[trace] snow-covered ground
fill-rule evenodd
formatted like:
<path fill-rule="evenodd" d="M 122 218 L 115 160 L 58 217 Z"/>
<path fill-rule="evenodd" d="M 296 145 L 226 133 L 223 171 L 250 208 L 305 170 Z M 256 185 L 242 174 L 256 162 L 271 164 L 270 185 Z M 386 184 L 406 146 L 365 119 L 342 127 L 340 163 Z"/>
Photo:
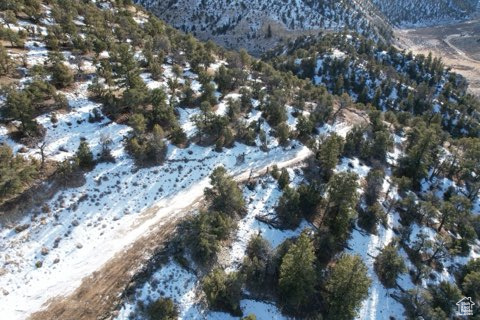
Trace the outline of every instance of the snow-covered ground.
<path fill-rule="evenodd" d="M 222 312 L 210 312 L 204 309 L 195 293 L 196 290 L 200 291 L 198 278 L 193 274 L 172 261 L 160 267 L 143 286 L 138 289 L 133 297 L 121 309 L 117 320 L 130 319 L 133 315 L 140 316 L 135 307 L 140 302 L 147 304 L 161 297 L 167 297 L 172 299 L 179 305 L 180 319 L 193 319 L 204 318 L 213 320 L 222 319 L 239 319 Z M 238 222 L 238 227 L 235 232 L 231 246 L 228 250 L 228 256 L 225 262 L 226 272 L 237 270 L 245 255 L 246 247 L 251 236 L 259 233 L 275 248 L 288 238 L 298 236 L 309 224 L 304 220 L 296 230 L 279 230 L 256 220 L 255 217 L 274 213 L 277 202 L 282 193 L 278 187 L 278 183 L 269 174 L 258 179 L 255 189 L 251 190 L 246 187 L 243 188 L 243 193 L 247 203 L 247 215 Z M 251 313 L 256 315 L 258 319 L 285 319 L 275 305 L 265 302 L 247 300 L 241 300 L 241 308 L 246 316 Z M 287 169 L 292 179 L 291 186 L 297 185 L 303 178 L 298 167 Z"/>
<path fill-rule="evenodd" d="M 71 108 L 68 112 L 55 114 L 59 121 L 52 123 L 52 114 L 44 114 L 35 119 L 46 128 L 45 151 L 48 159 L 60 161 L 74 155 L 82 137 L 87 141 L 94 154 L 100 151 L 100 139 L 108 135 L 113 141 L 111 147 L 115 163 L 99 163 L 92 171 L 85 174 L 85 184 L 79 187 L 61 190 L 41 208 L 25 213 L 24 218 L 14 224 L 4 222 L 0 227 L 0 258 L 3 262 L 0 269 L 0 308 L 5 319 L 23 319 L 33 312 L 39 310 L 46 301 L 57 296 L 65 296 L 79 286 L 83 278 L 95 271 L 116 254 L 150 231 L 152 226 L 161 224 L 166 216 L 177 214 L 201 196 L 208 183 L 208 176 L 215 167 L 222 165 L 240 179 L 246 178 L 251 169 L 256 170 L 278 163 L 301 160 L 312 154 L 307 148 L 296 142 L 286 149 L 272 143 L 269 152 L 264 152 L 258 148 L 236 143 L 234 147 L 217 154 L 211 147 L 203 147 L 193 144 L 183 150 L 169 144 L 165 162 L 162 166 L 137 170 L 132 160 L 125 152 L 123 141 L 130 131 L 129 127 L 112 122 L 105 117 L 99 122 L 88 123 L 89 116 L 99 105 L 87 99 L 89 82 L 76 84 L 74 89 L 65 93 Z M 33 40 L 26 45 L 30 65 L 44 62 L 47 57 L 47 52 L 43 43 L 34 44 Z M 15 152 L 26 148 L 25 156 L 39 157 L 39 148 L 28 148 L 11 140 L 5 127 L 0 126 L 0 140 L 9 144 Z M 178 108 L 180 123 L 190 137 L 195 131 L 191 116 L 199 110 Z M 166 87 L 167 77 L 173 77 L 170 66 L 165 65 L 164 78 L 155 82 L 146 74 L 141 75 L 149 88 Z M 194 75 L 185 71 L 185 75 L 193 79 L 194 90 L 199 90 Z M 15 225 L 29 225 L 26 230 L 19 232 L 15 231 Z M 245 162 L 239 165 L 236 158 L 245 154 Z M 151 208 L 155 209 L 152 215 Z"/>

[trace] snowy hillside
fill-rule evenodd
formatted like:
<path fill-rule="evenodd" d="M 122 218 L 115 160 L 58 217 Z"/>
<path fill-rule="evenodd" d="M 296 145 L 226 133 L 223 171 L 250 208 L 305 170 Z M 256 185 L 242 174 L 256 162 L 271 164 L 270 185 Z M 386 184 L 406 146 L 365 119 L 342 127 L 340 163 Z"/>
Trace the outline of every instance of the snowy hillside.
<path fill-rule="evenodd" d="M 187 0 L 173 1 L 138 0 L 138 2 L 161 18 L 176 27 L 187 32 L 191 32 L 202 40 L 212 39 L 220 44 L 230 48 L 244 48 L 251 52 L 258 54 L 272 47 L 280 41 L 296 35 L 313 33 L 324 30 L 340 31 L 344 29 L 354 30 L 369 37 L 385 39 L 390 39 L 390 28 L 383 20 L 377 9 L 368 1 L 310 1 L 306 0 L 292 1 L 265 1 L 261 0 L 247 1 L 229 1 L 221 0 L 191 1 Z"/>
<path fill-rule="evenodd" d="M 246 319 L 448 319 L 456 316 L 456 302 L 467 296 L 480 305 L 480 101 L 467 93 L 467 82 L 447 69 L 439 59 L 403 52 L 374 40 L 389 34 L 368 1 L 306 1 L 284 2 L 178 1 L 142 3 L 175 25 L 207 38 L 211 29 L 222 43 L 235 47 L 248 43 L 254 51 L 273 43 L 290 31 L 329 29 L 328 34 L 300 38 L 257 60 L 244 51 L 229 51 L 211 42 L 203 42 L 178 30 L 128 0 L 9 0 L 0 3 L 0 315 L 1 319 L 119 319 Z M 366 35 L 336 31 L 349 27 Z"/>

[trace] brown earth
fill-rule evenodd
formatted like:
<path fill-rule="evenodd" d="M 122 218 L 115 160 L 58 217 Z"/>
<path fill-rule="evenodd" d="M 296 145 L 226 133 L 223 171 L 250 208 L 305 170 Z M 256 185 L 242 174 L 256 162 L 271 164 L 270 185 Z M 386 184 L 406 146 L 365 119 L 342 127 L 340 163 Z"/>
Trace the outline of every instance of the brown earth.
<path fill-rule="evenodd" d="M 440 26 L 411 29 L 395 30 L 396 43 L 398 47 L 414 53 L 427 55 L 430 51 L 434 56 L 441 57 L 443 62 L 454 71 L 462 75 L 469 81 L 469 91 L 480 98 L 480 14 L 468 21 Z"/>

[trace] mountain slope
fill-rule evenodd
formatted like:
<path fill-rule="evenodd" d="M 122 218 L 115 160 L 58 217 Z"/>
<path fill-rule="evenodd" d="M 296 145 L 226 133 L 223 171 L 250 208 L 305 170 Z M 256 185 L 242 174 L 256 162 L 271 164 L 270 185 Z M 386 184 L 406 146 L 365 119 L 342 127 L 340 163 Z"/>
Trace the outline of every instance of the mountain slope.
<path fill-rule="evenodd" d="M 192 1 L 188 0 L 172 1 L 138 0 L 139 3 L 175 27 L 194 34 L 202 39 L 212 39 L 222 45 L 232 48 L 244 48 L 253 53 L 258 53 L 270 48 L 280 40 L 293 35 L 315 33 L 321 30 L 339 31 L 346 28 L 374 38 L 390 39 L 390 29 L 377 9 L 371 4 L 370 0 L 346 1 L 313 1 L 309 0 L 285 1 L 246 0 L 236 1 L 216 0 Z"/>
<path fill-rule="evenodd" d="M 267 61 L 256 60 L 243 51 L 233 52 L 180 32 L 127 0 L 9 0 L 0 3 L 0 288 L 2 317 L 8 319 L 144 319 L 175 318 L 238 319 L 252 313 L 260 319 L 306 318 L 351 319 L 417 318 L 448 319 L 461 295 L 479 300 L 480 266 L 480 176 L 479 101 L 466 94 L 466 82 L 445 68 L 439 59 L 406 53 L 361 36 L 344 32 L 300 39 L 290 46 L 283 46 L 277 56 Z"/>
<path fill-rule="evenodd" d="M 451 20 L 459 20 L 466 19 L 469 15 L 473 14 L 479 4 L 479 0 L 390 0 L 373 0 L 380 10 L 388 17 L 389 21 L 396 25 L 401 26 L 428 25 L 434 25 L 443 22 L 451 22 Z"/>

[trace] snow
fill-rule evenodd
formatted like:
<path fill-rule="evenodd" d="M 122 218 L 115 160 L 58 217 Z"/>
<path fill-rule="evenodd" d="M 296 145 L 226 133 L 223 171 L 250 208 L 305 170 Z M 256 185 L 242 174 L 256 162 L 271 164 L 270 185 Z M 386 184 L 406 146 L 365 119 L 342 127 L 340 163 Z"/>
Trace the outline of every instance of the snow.
<path fill-rule="evenodd" d="M 352 128 L 352 126 L 346 123 L 342 122 L 337 122 L 333 125 L 327 124 L 320 128 L 319 133 L 321 135 L 326 135 L 330 134 L 334 132 L 340 136 L 344 138 L 345 138 L 347 134 Z"/>
<path fill-rule="evenodd" d="M 254 190 L 250 190 L 244 187 L 244 197 L 248 202 L 248 214 L 238 222 L 238 227 L 235 235 L 233 244 L 229 249 L 229 253 L 227 265 L 230 266 L 226 269 L 229 271 L 237 270 L 243 260 L 248 242 L 252 236 L 259 234 L 268 241 L 273 249 L 289 238 L 298 236 L 309 224 L 304 220 L 296 230 L 280 230 L 266 224 L 255 219 L 256 216 L 262 216 L 269 215 L 275 212 L 275 207 L 282 193 L 278 187 L 278 183 L 269 175 L 259 180 Z M 290 186 L 294 187 L 298 179 L 297 177 Z"/>
<path fill-rule="evenodd" d="M 86 184 L 81 187 L 66 190 L 48 204 L 58 219 L 49 214 L 40 214 L 41 224 L 37 219 L 32 222 L 30 217 L 25 217 L 21 224 L 29 223 L 33 225 L 27 230 L 18 234 L 9 227 L 3 226 L 0 235 L 2 239 L 1 252 L 2 259 L 8 261 L 5 274 L 0 277 L 0 287 L 10 292 L 0 303 L 0 307 L 10 319 L 18 319 L 38 309 L 47 300 L 58 295 L 65 295 L 78 286 L 83 278 L 99 268 L 115 254 L 134 242 L 138 238 L 149 233 L 152 226 L 160 224 L 166 216 L 179 212 L 201 196 L 204 188 L 208 185 L 208 175 L 214 167 L 223 164 L 234 174 L 248 174 L 247 168 L 259 168 L 293 158 L 302 158 L 310 154 L 306 147 L 288 150 L 276 149 L 267 154 L 255 148 L 240 145 L 219 155 L 211 149 L 193 145 L 186 149 L 169 148 L 165 167 L 145 169 L 132 172 L 126 168 L 133 168 L 133 162 L 120 151 L 116 164 L 100 164 L 91 172 L 86 175 Z M 246 153 L 246 161 L 244 165 L 236 165 L 237 155 Z M 40 254 L 42 246 L 50 249 L 50 253 L 44 259 Z M 155 215 L 148 214 L 146 208 L 157 207 Z M 90 194 L 89 201 L 80 201 L 82 194 Z M 39 260 L 43 260 L 43 267 L 37 269 L 34 264 Z M 186 159 L 181 170 L 176 160 Z M 57 248 L 54 248 L 55 238 L 62 238 Z M 60 207 L 55 204 L 63 198 L 64 204 Z M 53 259 L 61 257 L 61 261 L 55 264 Z M 73 206 L 78 206 L 77 210 L 69 210 Z M 84 246 L 80 249 L 76 247 L 78 243 Z M 193 159 L 189 156 L 188 151 L 192 151 Z M 79 225 L 72 226 L 75 219 Z M 104 182 L 103 178 L 108 176 L 109 180 Z M 25 304 L 26 298 L 30 303 Z"/>
<path fill-rule="evenodd" d="M 346 54 L 343 52 L 337 49 L 334 49 L 332 53 L 332 57 L 336 59 L 340 59 L 344 58 Z"/>
<path fill-rule="evenodd" d="M 393 232 L 391 228 L 386 229 L 382 226 L 378 226 L 378 235 L 369 234 L 355 230 L 352 232 L 352 236 L 347 245 L 352 249 L 351 253 L 359 254 L 368 267 L 368 275 L 372 280 L 372 284 L 369 291 L 369 296 L 363 303 L 359 313 L 356 319 L 369 319 L 373 320 L 388 319 L 392 317 L 396 318 L 403 314 L 403 306 L 397 301 L 390 296 L 395 290 L 385 288 L 380 282 L 373 268 L 374 261 L 374 257 L 379 254 L 380 250 L 390 242 L 393 238 Z"/>
<path fill-rule="evenodd" d="M 254 314 L 257 320 L 285 320 L 289 318 L 283 316 L 278 308 L 273 304 L 260 301 L 250 300 L 240 300 L 240 307 L 244 315 Z M 207 320 L 220 320 L 241 319 L 238 317 L 234 317 L 226 313 L 220 312 L 210 312 L 207 316 Z"/>
<path fill-rule="evenodd" d="M 196 301 L 196 289 L 198 281 L 195 275 L 191 272 L 183 268 L 171 259 L 167 264 L 161 267 L 136 293 L 136 298 L 143 302 L 147 305 L 157 300 L 162 297 L 166 297 L 172 299 L 179 308 L 179 319 L 192 319 L 201 312 Z M 120 311 L 117 320 L 123 320 L 132 319 L 132 315 L 135 314 L 135 301 L 131 301 L 123 306 Z"/>
<path fill-rule="evenodd" d="M 181 108 L 177 108 L 180 117 L 179 121 L 180 125 L 186 134 L 188 138 L 192 137 L 196 134 L 197 130 L 197 129 L 193 121 L 192 122 L 192 117 L 195 115 L 200 115 L 201 113 L 200 109 L 198 108 L 191 109 Z"/>
<path fill-rule="evenodd" d="M 361 162 L 358 158 L 349 159 L 344 157 L 340 161 L 335 170 L 337 172 L 342 172 L 349 171 L 354 172 L 361 178 L 365 178 L 368 174 L 371 168 L 368 166 L 362 163 Z"/>
<path fill-rule="evenodd" d="M 82 186 L 61 190 L 44 206 L 50 208 L 49 212 L 43 212 L 38 208 L 24 214 L 22 218 L 14 224 L 2 220 L 0 227 L 0 260 L 5 261 L 0 278 L 0 288 L 5 294 L 0 302 L 0 307 L 6 319 L 22 319 L 41 308 L 46 301 L 57 296 L 66 296 L 81 284 L 82 279 L 98 269 L 117 253 L 122 251 L 142 236 L 148 235 L 154 226 L 161 226 L 163 220 L 172 214 L 180 215 L 185 208 L 202 196 L 203 190 L 208 184 L 208 175 L 217 165 L 223 165 L 240 180 L 247 177 L 251 169 L 258 170 L 276 163 L 289 163 L 306 158 L 311 154 L 308 148 L 296 142 L 288 149 L 281 148 L 272 142 L 268 153 L 257 148 L 236 143 L 234 147 L 221 153 L 215 152 L 212 147 L 203 147 L 193 144 L 183 150 L 169 144 L 165 162 L 161 167 L 137 169 L 132 160 L 125 152 L 123 141 L 130 131 L 129 127 L 111 122 L 105 117 L 99 122 L 88 123 L 89 114 L 100 105 L 87 99 L 89 82 L 76 84 L 73 90 L 65 92 L 70 108 L 66 113 L 56 112 L 57 122 L 52 124 L 52 114 L 40 115 L 36 120 L 46 128 L 46 154 L 48 159 L 60 161 L 72 156 L 78 147 L 81 138 L 85 138 L 94 154 L 99 153 L 101 136 L 109 135 L 113 141 L 111 148 L 116 163 L 99 163 L 92 171 L 85 174 L 85 182 Z M 190 117 L 199 112 L 198 108 L 192 109 L 176 108 L 180 115 L 180 124 L 190 138 L 196 132 Z M 46 60 L 47 52 L 44 43 L 34 47 L 33 42 L 27 42 L 30 63 L 41 63 Z M 165 66 L 164 77 L 159 81 L 153 81 L 148 73 L 141 75 L 150 88 L 165 86 L 166 78 L 173 76 L 170 66 Z M 15 143 L 7 138 L 7 130 L 3 125 L 0 129 L 0 140 L 6 141 L 17 151 L 24 146 Z M 30 224 L 29 229 L 18 233 L 12 228 L 19 224 Z M 37 148 L 27 149 L 25 156 L 39 157 Z M 245 153 L 245 163 L 238 166 L 236 157 Z M 192 84 L 197 91 L 201 88 L 195 79 Z M 50 250 L 47 255 L 41 255 L 42 247 Z M 34 266 L 38 260 L 43 262 L 41 269 Z M 239 96 L 232 94 L 232 99 Z"/>
<path fill-rule="evenodd" d="M 206 319 L 239 319 L 222 312 L 208 312 L 201 307 L 195 297 L 195 290 L 201 290 L 198 278 L 190 271 L 184 269 L 170 260 L 166 265 L 162 266 L 149 278 L 147 282 L 137 289 L 135 294 L 121 309 L 118 320 L 128 319 L 136 313 L 136 303 L 141 302 L 147 305 L 161 296 L 172 298 L 180 307 L 180 319 L 192 319 L 200 317 L 205 313 Z M 282 193 L 278 188 L 278 184 L 269 174 L 260 178 L 254 190 L 250 190 L 245 185 L 243 189 L 244 197 L 248 202 L 247 215 L 238 222 L 238 227 L 234 237 L 232 246 L 228 250 L 228 256 L 224 267 L 227 272 L 236 271 L 243 260 L 246 247 L 251 236 L 259 233 L 275 248 L 288 238 L 298 236 L 309 224 L 304 220 L 296 230 L 278 230 L 256 220 L 255 216 L 268 214 L 274 211 L 275 206 Z M 251 300 L 241 300 L 241 308 L 245 315 L 252 313 L 256 315 L 258 319 L 286 319 L 274 305 L 270 303 Z M 298 167 L 287 169 L 292 179 L 291 186 L 295 186 L 303 180 L 302 176 L 297 174 Z M 280 168 L 289 164 L 289 162 L 278 163 Z"/>

